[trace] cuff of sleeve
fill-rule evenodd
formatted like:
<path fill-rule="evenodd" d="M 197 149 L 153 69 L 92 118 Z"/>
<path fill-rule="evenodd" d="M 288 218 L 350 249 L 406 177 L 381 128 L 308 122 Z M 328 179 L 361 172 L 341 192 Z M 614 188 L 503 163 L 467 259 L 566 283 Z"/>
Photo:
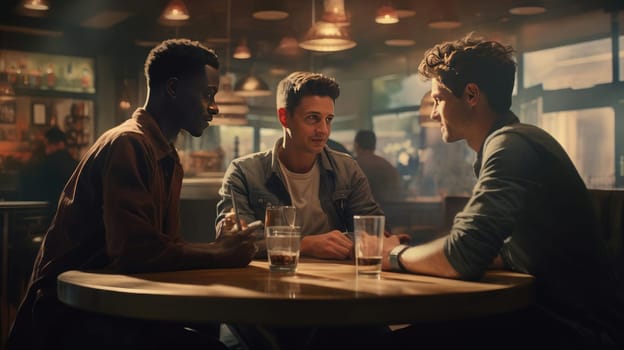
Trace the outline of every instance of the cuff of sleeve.
<path fill-rule="evenodd" d="M 389 261 L 391 270 L 396 271 L 403 272 L 407 271 L 406 270 L 400 261 L 400 256 L 411 246 L 400 244 L 402 245 L 398 245 L 390 251 L 389 256 Z"/>

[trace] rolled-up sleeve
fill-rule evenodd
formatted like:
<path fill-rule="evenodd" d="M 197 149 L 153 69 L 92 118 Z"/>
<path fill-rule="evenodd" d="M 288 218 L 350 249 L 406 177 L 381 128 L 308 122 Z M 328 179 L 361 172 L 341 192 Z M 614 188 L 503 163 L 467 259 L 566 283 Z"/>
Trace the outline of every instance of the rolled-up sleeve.
<path fill-rule="evenodd" d="M 496 256 L 500 253 L 504 243 L 511 238 L 519 216 L 524 209 L 527 193 L 536 183 L 535 178 L 539 172 L 539 157 L 531 144 L 520 135 L 512 133 L 502 133 L 490 137 L 483 146 L 482 166 L 471 198 L 464 210 L 456 216 L 453 226 L 444 246 L 444 252 L 449 262 L 459 273 L 461 278 L 472 280 L 480 278 Z"/>

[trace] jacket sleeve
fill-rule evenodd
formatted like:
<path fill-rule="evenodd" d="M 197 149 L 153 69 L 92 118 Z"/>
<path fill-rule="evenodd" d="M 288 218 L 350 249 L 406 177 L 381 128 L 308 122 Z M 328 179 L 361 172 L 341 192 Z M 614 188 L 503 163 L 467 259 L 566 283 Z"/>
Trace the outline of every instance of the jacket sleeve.
<path fill-rule="evenodd" d="M 167 206 L 170 200 L 179 200 L 179 198 L 169 199 L 160 172 L 159 164 L 151 151 L 138 136 L 123 135 L 110 144 L 102 166 L 102 189 L 103 193 L 102 212 L 106 235 L 106 247 L 113 269 L 128 272 L 173 270 L 191 268 L 210 267 L 214 263 L 210 254 L 180 239 L 179 232 L 163 232 L 163 217 L 168 212 L 162 208 Z M 166 218 L 172 220 L 178 218 Z"/>

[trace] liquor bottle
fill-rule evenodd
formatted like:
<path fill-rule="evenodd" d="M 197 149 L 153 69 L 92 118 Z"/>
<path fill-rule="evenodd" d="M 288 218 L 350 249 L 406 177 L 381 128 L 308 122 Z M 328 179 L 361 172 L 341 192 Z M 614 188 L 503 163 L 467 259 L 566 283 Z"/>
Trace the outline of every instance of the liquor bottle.
<path fill-rule="evenodd" d="M 55 86 L 56 82 L 56 76 L 54 70 L 54 68 L 52 64 L 48 64 L 47 68 L 46 69 L 46 84 L 48 88 L 52 88 Z"/>

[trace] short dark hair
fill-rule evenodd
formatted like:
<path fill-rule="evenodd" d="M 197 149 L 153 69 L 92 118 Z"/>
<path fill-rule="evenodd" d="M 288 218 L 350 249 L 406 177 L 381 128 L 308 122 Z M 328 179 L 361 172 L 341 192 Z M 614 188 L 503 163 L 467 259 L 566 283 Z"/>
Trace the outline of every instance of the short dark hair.
<path fill-rule="evenodd" d="M 494 41 L 487 41 L 480 38 L 474 38 L 472 33 L 459 40 L 438 44 L 426 51 L 423 59 L 420 63 L 418 69 L 420 75 L 428 79 L 436 78 L 443 84 L 457 97 L 461 97 L 465 86 L 469 83 L 475 83 L 486 95 L 490 106 L 496 113 L 505 113 L 511 106 L 511 100 L 515 77 L 516 63 L 513 57 L 513 48 Z"/>
<path fill-rule="evenodd" d="M 376 146 L 376 137 L 375 133 L 371 130 L 359 130 L 356 134 L 354 141 L 363 149 L 368 150 L 375 150 Z"/>
<path fill-rule="evenodd" d="M 198 42 L 187 39 L 170 39 L 162 42 L 151 50 L 145 62 L 144 71 L 148 86 L 154 87 L 172 77 L 180 77 L 191 74 L 203 72 L 205 64 L 218 69 L 219 67 L 218 57 L 213 50 L 207 48 Z"/>
<path fill-rule="evenodd" d="M 297 71 L 290 74 L 279 82 L 276 93 L 276 102 L 277 108 L 285 108 L 288 112 L 291 115 L 300 102 L 301 98 L 305 96 L 327 96 L 331 98 L 335 101 L 338 97 L 340 92 L 338 83 L 334 79 L 318 73 Z"/>
<path fill-rule="evenodd" d="M 66 134 L 61 130 L 57 127 L 52 127 L 43 134 L 46 139 L 48 143 L 54 144 L 62 142 L 62 143 L 66 143 L 67 139 Z"/>

